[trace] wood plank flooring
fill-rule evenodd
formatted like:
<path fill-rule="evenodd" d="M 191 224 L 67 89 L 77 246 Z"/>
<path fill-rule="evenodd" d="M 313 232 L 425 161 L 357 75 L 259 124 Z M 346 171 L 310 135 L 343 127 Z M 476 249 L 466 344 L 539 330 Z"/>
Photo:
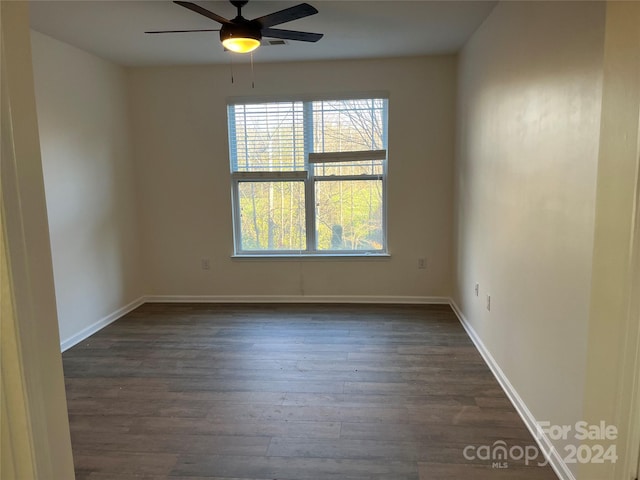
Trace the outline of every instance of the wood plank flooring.
<path fill-rule="evenodd" d="M 266 480 L 340 480 L 557 479 L 550 467 L 508 459 L 508 468 L 492 468 L 492 459 L 465 459 L 463 448 L 505 442 L 508 448 L 536 445 L 532 438 L 448 306 L 280 305 L 186 305 L 146 304 L 63 354 L 72 441 L 77 479 Z"/>

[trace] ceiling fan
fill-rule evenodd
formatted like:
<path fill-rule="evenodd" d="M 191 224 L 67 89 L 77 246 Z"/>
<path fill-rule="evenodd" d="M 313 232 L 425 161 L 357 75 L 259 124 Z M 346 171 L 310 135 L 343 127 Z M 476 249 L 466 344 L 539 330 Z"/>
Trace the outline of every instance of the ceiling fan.
<path fill-rule="evenodd" d="M 236 53 L 247 53 L 256 49 L 259 45 L 262 37 L 311 42 L 316 42 L 322 38 L 324 34 L 270 28 L 277 25 L 313 15 L 318 13 L 317 9 L 306 3 L 301 4 L 288 8 L 251 20 L 244 18 L 241 13 L 241 8 L 247 4 L 249 0 L 229 0 L 237 9 L 237 16 L 230 20 L 216 14 L 194 3 L 186 1 L 174 1 L 173 3 L 193 11 L 219 23 L 223 26 L 219 29 L 177 30 L 149 31 L 145 32 L 149 34 L 164 33 L 178 33 L 216 31 L 220 31 L 220 40 L 225 48 Z"/>

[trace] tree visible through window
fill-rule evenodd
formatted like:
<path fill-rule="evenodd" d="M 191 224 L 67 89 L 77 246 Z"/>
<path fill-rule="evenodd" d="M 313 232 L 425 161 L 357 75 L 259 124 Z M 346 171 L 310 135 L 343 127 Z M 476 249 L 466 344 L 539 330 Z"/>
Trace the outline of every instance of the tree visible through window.
<path fill-rule="evenodd" d="M 361 254 L 386 252 L 385 237 L 385 192 L 386 176 L 387 100 L 383 98 L 344 100 L 292 101 L 260 103 L 236 103 L 228 106 L 228 120 L 234 217 L 235 254 Z"/>

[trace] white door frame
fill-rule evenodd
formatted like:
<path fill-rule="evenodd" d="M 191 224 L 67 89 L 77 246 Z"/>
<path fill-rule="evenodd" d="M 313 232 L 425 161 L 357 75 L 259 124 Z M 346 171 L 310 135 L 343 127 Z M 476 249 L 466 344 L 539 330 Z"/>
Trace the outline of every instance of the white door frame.
<path fill-rule="evenodd" d="M 2 222 L 2 271 L 6 273 L 3 286 L 2 313 L 9 312 L 2 320 L 2 331 L 9 333 L 1 338 L 2 358 L 2 396 L 9 420 L 2 423 L 3 455 L 3 469 L 21 479 L 55 479 L 74 480 L 74 474 L 59 337 L 53 273 L 35 101 L 29 25 L 28 1 L 0 1 L 1 138 L 0 183 Z"/>

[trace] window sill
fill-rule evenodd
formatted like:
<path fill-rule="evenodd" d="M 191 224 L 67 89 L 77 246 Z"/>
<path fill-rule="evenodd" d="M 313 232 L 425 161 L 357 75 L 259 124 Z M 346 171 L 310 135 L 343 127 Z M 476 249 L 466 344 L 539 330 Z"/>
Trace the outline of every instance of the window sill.
<path fill-rule="evenodd" d="M 261 260 L 316 260 L 322 259 L 335 260 L 345 260 L 384 259 L 388 259 L 392 256 L 388 253 L 365 253 L 359 254 L 355 253 L 337 254 L 332 253 L 324 254 L 288 254 L 235 254 L 231 256 L 232 260 L 260 259 Z"/>

